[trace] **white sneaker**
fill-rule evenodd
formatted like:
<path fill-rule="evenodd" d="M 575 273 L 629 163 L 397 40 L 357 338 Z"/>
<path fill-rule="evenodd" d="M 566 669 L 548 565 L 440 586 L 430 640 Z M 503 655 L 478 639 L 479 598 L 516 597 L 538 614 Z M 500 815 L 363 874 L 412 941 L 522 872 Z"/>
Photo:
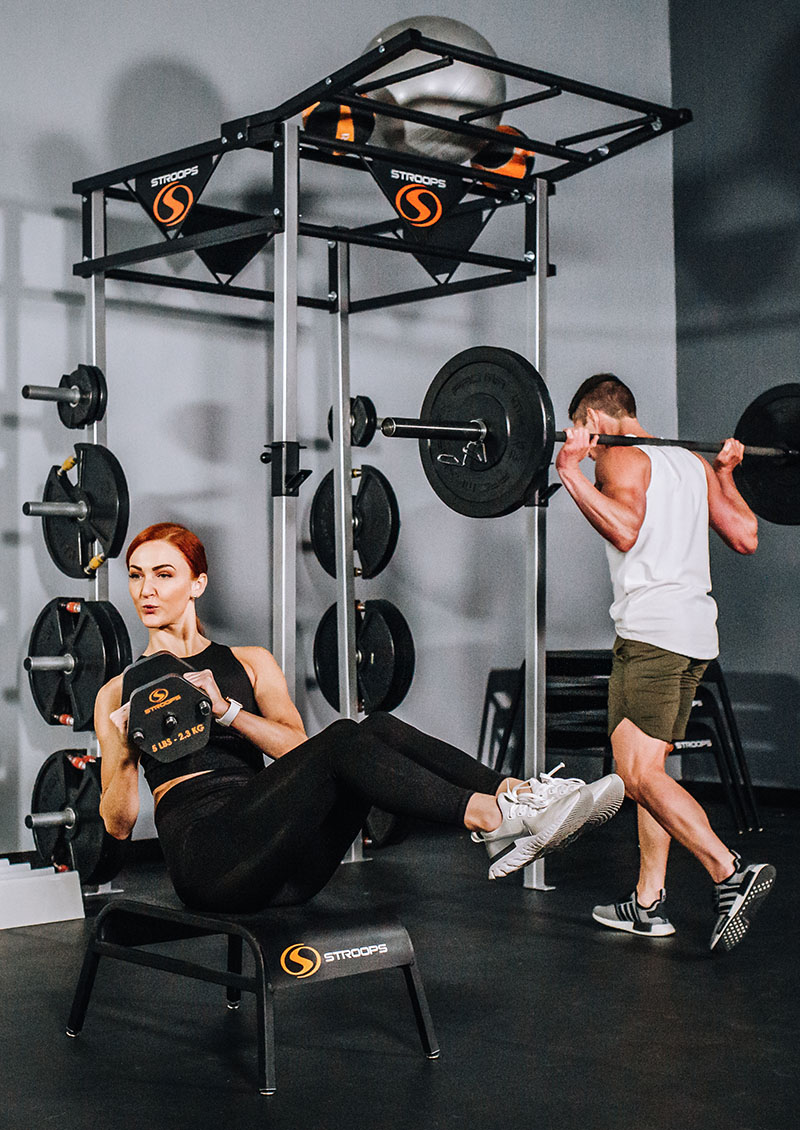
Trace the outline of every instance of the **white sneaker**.
<path fill-rule="evenodd" d="M 499 827 L 492 832 L 474 831 L 471 840 L 484 843 L 491 860 L 488 876 L 490 880 L 504 876 L 557 849 L 568 839 L 574 839 L 585 827 L 594 807 L 593 795 L 585 787 L 573 788 L 567 794 L 552 798 L 546 788 L 520 794 L 518 787 L 500 795 L 497 799 L 503 819 Z"/>
<path fill-rule="evenodd" d="M 559 778 L 555 776 L 564 766 L 563 761 L 549 773 L 544 772 L 540 774 L 540 780 L 533 778 L 516 788 L 521 800 L 528 794 L 522 789 L 530 789 L 532 795 L 553 799 L 567 795 L 583 787 L 591 793 L 593 800 L 593 810 L 587 822 L 587 828 L 596 827 L 608 821 L 621 807 L 625 792 L 623 780 L 615 772 L 588 784 L 577 778 Z"/>

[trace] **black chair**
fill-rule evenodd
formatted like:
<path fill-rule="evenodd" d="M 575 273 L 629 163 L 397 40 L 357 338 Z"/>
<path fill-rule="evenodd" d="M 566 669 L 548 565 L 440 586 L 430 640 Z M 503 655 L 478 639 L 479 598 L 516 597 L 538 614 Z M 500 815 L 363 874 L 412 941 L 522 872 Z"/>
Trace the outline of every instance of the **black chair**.
<path fill-rule="evenodd" d="M 101 956 L 226 986 L 228 1008 L 238 1008 L 242 991 L 255 994 L 257 1005 L 258 1084 L 261 1094 L 273 1094 L 276 1089 L 274 1023 L 274 994 L 289 988 L 302 989 L 325 980 L 398 967 L 403 971 L 425 1056 L 437 1059 L 439 1050 L 411 940 L 405 928 L 393 918 L 364 913 L 327 913 L 308 907 L 268 911 L 257 915 L 231 916 L 190 912 L 176 901 L 172 906 L 122 898 L 109 902 L 98 915 L 87 947 L 67 1025 L 67 1035 L 75 1037 L 81 1033 Z M 150 947 L 187 939 L 219 935 L 227 938 L 227 957 L 224 968 L 187 961 Z M 252 975 L 243 974 L 243 946 L 248 945 L 255 966 Z"/>

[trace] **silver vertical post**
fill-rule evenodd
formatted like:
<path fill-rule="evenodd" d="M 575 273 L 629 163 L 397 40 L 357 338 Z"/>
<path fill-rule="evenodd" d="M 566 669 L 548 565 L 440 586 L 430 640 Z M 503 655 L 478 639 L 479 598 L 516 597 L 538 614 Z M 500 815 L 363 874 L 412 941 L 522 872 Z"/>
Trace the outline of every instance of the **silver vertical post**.
<path fill-rule="evenodd" d="M 528 779 L 545 770 L 546 734 L 545 715 L 546 639 L 546 505 L 535 505 L 527 508 L 527 540 L 525 602 L 526 629 L 525 654 L 525 742 L 524 774 Z M 546 378 L 546 294 L 549 259 L 549 219 L 548 181 L 538 177 L 535 183 L 534 244 L 535 272 L 526 283 L 528 314 L 528 356 L 539 372 Z M 523 885 L 529 889 L 546 890 L 553 889 L 546 883 L 544 859 L 538 859 L 523 869 Z"/>
<path fill-rule="evenodd" d="M 88 312 L 88 349 L 92 364 L 100 368 L 107 377 L 105 276 L 103 272 L 93 274 L 89 281 Z M 86 203 L 89 217 L 88 246 L 85 251 L 92 258 L 100 258 L 106 254 L 106 207 L 104 189 L 99 189 L 91 193 Z M 109 600 L 108 564 L 95 571 L 92 583 L 92 596 L 94 600 Z M 107 445 L 107 420 L 105 415 L 92 425 L 92 443 Z M 100 552 L 100 545 L 96 542 L 92 551 L 96 554 Z"/>
<path fill-rule="evenodd" d="M 335 537 L 335 553 L 337 580 L 337 599 L 339 710 L 344 717 L 356 719 L 358 712 L 356 669 L 355 596 L 354 583 L 352 484 L 352 455 L 350 435 L 349 248 L 349 244 L 334 244 L 335 270 L 331 272 L 338 301 L 333 326 L 333 360 L 334 382 L 333 411 Z"/>
<path fill-rule="evenodd" d="M 284 122 L 282 136 L 275 144 L 282 148 L 282 159 L 275 162 L 276 174 L 280 171 L 283 183 L 275 185 L 275 200 L 281 199 L 283 230 L 275 235 L 273 415 L 273 442 L 296 442 L 297 422 L 297 278 L 299 178 L 298 130 L 296 123 Z M 273 654 L 285 674 L 290 693 L 294 699 L 296 689 L 296 593 L 297 499 L 282 495 L 273 498 Z"/>
<path fill-rule="evenodd" d="M 350 284 L 350 249 L 347 243 L 332 246 L 333 269 L 330 273 L 337 303 L 333 326 L 332 354 L 334 378 L 333 410 L 335 542 L 337 589 L 337 650 L 339 685 L 339 711 L 342 716 L 353 719 L 358 716 L 358 701 L 356 669 L 355 592 L 354 584 L 352 466 L 350 411 L 350 347 L 349 324 Z M 357 835 L 342 862 L 357 862 L 363 860 L 363 846 L 361 837 Z"/>

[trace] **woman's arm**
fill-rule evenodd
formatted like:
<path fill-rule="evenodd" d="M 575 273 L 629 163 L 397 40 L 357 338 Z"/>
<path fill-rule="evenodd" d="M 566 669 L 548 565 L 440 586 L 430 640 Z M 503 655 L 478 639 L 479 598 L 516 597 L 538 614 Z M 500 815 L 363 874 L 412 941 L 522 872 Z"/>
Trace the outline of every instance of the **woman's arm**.
<path fill-rule="evenodd" d="M 233 654 L 243 665 L 251 681 L 255 699 L 261 713 L 257 714 L 241 709 L 231 724 L 232 729 L 251 742 L 271 758 L 276 759 L 303 742 L 307 737 L 302 720 L 290 696 L 284 675 L 273 656 L 263 648 L 255 646 L 232 647 Z M 210 697 L 214 717 L 219 718 L 228 710 L 229 703 L 220 690 L 211 671 L 207 669 L 196 672 L 186 673 L 185 677 Z"/>
<path fill-rule="evenodd" d="M 125 727 L 125 720 L 121 716 L 127 708 L 121 706 L 122 676 L 118 676 L 103 687 L 98 694 L 95 705 L 94 724 L 101 750 L 101 775 L 102 789 L 100 805 L 100 815 L 109 834 L 118 839 L 127 839 L 135 825 L 139 810 L 139 753 L 123 736 L 117 726 Z M 111 717 L 117 713 L 117 725 Z"/>

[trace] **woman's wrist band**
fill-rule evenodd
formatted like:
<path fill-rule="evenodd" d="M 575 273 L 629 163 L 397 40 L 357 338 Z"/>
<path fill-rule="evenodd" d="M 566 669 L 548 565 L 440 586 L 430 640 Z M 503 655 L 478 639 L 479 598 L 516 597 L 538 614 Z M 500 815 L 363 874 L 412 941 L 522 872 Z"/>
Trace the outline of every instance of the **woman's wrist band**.
<path fill-rule="evenodd" d="M 242 704 L 231 698 L 228 699 L 229 706 L 223 715 L 216 719 L 217 723 L 224 727 L 229 727 L 242 709 Z"/>

